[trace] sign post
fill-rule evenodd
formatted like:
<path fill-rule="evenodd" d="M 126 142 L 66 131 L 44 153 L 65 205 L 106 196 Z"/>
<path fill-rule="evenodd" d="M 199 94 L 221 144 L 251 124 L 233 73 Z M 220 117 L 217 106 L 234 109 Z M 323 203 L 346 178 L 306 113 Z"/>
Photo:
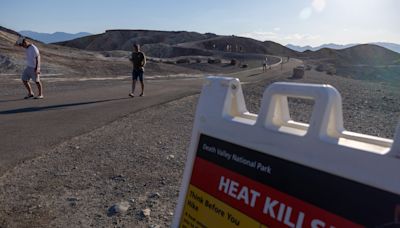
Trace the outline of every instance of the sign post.
<path fill-rule="evenodd" d="M 340 94 L 332 86 L 291 83 L 274 83 L 265 91 L 259 116 L 247 112 L 239 80 L 237 79 L 217 77 L 209 77 L 203 88 L 197 109 L 193 132 L 178 203 L 172 227 L 311 227 L 315 228 L 364 227 L 397 227 L 400 223 L 400 137 L 397 133 L 395 141 L 346 131 L 343 126 Z M 309 124 L 295 122 L 290 118 L 287 97 L 297 97 L 316 100 Z"/>

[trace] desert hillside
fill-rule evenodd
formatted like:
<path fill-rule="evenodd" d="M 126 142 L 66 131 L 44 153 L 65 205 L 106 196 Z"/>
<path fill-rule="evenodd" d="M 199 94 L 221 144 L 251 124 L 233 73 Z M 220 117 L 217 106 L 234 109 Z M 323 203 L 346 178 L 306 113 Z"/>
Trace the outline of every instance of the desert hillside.
<path fill-rule="evenodd" d="M 158 32 L 154 33 L 154 37 L 147 35 L 146 31 L 126 34 L 118 31 L 106 31 L 110 44 L 101 39 L 95 39 L 103 35 L 95 35 L 86 37 L 71 41 L 74 44 L 85 43 L 86 40 L 92 40 L 88 46 L 75 46 L 71 47 L 53 44 L 45 44 L 35 40 L 29 39 L 32 42 L 39 48 L 42 59 L 42 73 L 45 75 L 62 75 L 70 77 L 77 77 L 86 76 L 95 77 L 110 76 L 129 75 L 132 67 L 128 58 L 130 53 L 131 42 L 149 40 L 148 48 L 144 47 L 145 54 L 149 56 L 146 68 L 147 75 L 157 75 L 196 74 L 230 72 L 240 69 L 238 64 L 230 64 L 231 59 L 224 59 L 220 56 L 213 56 L 214 54 L 206 50 L 191 48 L 186 48 L 168 45 L 178 42 L 210 37 L 214 34 L 202 34 L 186 32 Z M 25 66 L 25 54 L 23 49 L 14 45 L 19 35 L 17 32 L 1 27 L 0 30 L 0 74 L 7 75 L 14 74 L 19 75 Z M 133 40 L 125 43 L 127 50 L 117 51 L 112 48 L 115 42 L 125 37 L 127 39 L 132 38 Z M 160 40 L 167 43 L 161 43 L 151 44 L 152 40 L 156 42 Z M 93 52 L 94 47 L 102 47 Z M 156 56 L 159 58 L 151 58 L 151 56 Z M 180 60 L 181 56 L 187 56 Z M 209 58 L 213 61 L 211 65 Z"/>
<path fill-rule="evenodd" d="M 356 45 L 348 48 L 339 50 L 324 48 L 317 51 L 307 51 L 300 53 L 272 41 L 266 41 L 262 42 L 254 39 L 235 36 L 224 36 L 208 33 L 204 34 L 183 31 L 175 32 L 143 30 L 108 30 L 104 33 L 80 38 L 69 41 L 57 43 L 59 45 L 86 50 L 97 51 L 113 51 L 118 50 L 127 51 L 131 50 L 132 44 L 137 43 L 141 44 L 143 49 L 149 56 L 161 58 L 167 58 L 183 56 L 223 56 L 227 58 L 242 55 L 256 55 L 274 55 L 288 57 L 298 57 L 304 59 L 308 59 L 336 66 L 346 66 L 365 65 L 372 66 L 398 64 L 400 61 L 400 54 L 379 46 L 371 44 Z"/>
<path fill-rule="evenodd" d="M 94 51 L 109 51 L 118 50 L 131 51 L 133 43 L 141 44 L 143 49 L 149 56 L 163 58 L 182 56 L 191 56 L 196 55 L 205 56 L 209 56 L 217 54 L 223 54 L 236 53 L 259 54 L 279 55 L 290 56 L 296 56 L 297 52 L 291 50 L 279 44 L 269 41 L 262 42 L 253 39 L 234 36 L 222 36 L 210 33 L 200 34 L 201 33 L 180 31 L 176 32 L 141 30 L 108 30 L 104 33 L 80 38 L 69 41 L 57 43 L 59 45 Z"/>
<path fill-rule="evenodd" d="M 114 59 L 111 61 L 103 56 L 102 54 L 55 45 L 42 43 L 36 40 L 28 39 L 29 41 L 34 43 L 39 48 L 42 59 L 42 72 L 45 74 L 54 74 L 83 75 L 90 73 L 95 73 L 104 75 L 113 72 L 117 72 L 122 73 L 122 69 L 129 67 L 129 63 L 118 59 Z M 20 35 L 16 32 L 2 27 L 0 29 L 0 73 L 5 74 L 20 73 L 25 66 L 25 53 L 22 47 L 13 46 Z"/>
<path fill-rule="evenodd" d="M 314 59 L 318 59 L 322 60 L 339 65 L 354 65 L 361 64 L 374 66 L 379 65 L 394 64 L 399 63 L 400 58 L 400 54 L 379 46 L 371 44 L 364 44 L 358 45 L 348 48 L 339 50 L 324 48 L 314 52 L 312 51 L 304 51 L 303 56 Z"/>
<path fill-rule="evenodd" d="M 284 57 L 300 58 L 317 70 L 350 78 L 393 82 L 400 74 L 400 54 L 379 46 L 370 44 L 359 45 L 339 50 L 324 48 L 317 51 L 311 51 L 297 52 L 272 41 L 260 41 L 248 38 L 233 36 L 223 36 L 210 33 L 203 34 L 194 32 L 178 31 L 124 30 L 108 30 L 102 34 L 92 35 L 54 44 L 45 44 L 35 41 L 42 53 L 44 61 L 43 72 L 50 74 L 81 75 L 129 75 L 131 67 L 128 58 L 133 44 L 138 43 L 142 45 L 142 49 L 148 57 L 148 74 L 177 74 L 181 73 L 196 74 L 231 72 L 244 64 L 250 67 L 260 67 L 262 61 L 267 55 L 271 64 L 279 62 L 279 56 Z M 11 30 L 0 27 L 0 73 L 17 73 L 21 71 L 24 65 L 23 52 L 20 48 L 12 46 L 19 34 Z"/>
<path fill-rule="evenodd" d="M 300 54 L 301 58 L 305 60 L 307 64 L 313 65 L 316 70 L 325 72 L 331 75 L 335 74 L 346 77 L 362 80 L 366 80 L 384 82 L 395 85 L 395 86 L 399 85 L 400 69 L 400 54 L 379 46 L 371 44 L 364 44 L 362 45 L 357 45 L 349 48 L 338 50 L 324 48 L 317 51 L 306 51 Z"/>

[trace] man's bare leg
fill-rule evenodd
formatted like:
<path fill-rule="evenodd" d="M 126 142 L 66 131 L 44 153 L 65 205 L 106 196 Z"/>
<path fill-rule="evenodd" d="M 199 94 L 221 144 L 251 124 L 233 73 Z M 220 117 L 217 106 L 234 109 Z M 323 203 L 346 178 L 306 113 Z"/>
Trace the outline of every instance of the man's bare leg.
<path fill-rule="evenodd" d="M 28 81 L 26 81 L 22 80 L 22 81 L 24 85 L 28 91 L 28 95 L 33 95 L 33 92 L 31 87 Z"/>
<path fill-rule="evenodd" d="M 144 94 L 144 82 L 142 81 L 140 81 L 141 85 L 141 89 L 142 91 L 140 95 L 141 96 L 145 95 Z"/>
<path fill-rule="evenodd" d="M 42 84 L 39 80 L 39 82 L 36 82 L 36 83 L 38 90 L 38 95 L 39 97 L 43 95 L 43 89 L 42 91 L 43 86 L 42 88 Z"/>
<path fill-rule="evenodd" d="M 136 80 L 132 80 L 132 89 L 130 94 L 128 95 L 132 97 L 134 96 L 134 94 L 136 84 Z"/>

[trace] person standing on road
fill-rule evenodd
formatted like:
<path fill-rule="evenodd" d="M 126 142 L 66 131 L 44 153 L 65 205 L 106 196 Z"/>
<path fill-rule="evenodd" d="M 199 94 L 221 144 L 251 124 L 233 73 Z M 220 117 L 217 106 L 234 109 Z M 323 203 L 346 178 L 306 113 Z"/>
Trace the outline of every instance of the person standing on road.
<path fill-rule="evenodd" d="M 263 71 L 267 70 L 268 68 L 271 69 L 271 66 L 268 65 L 268 58 L 266 55 L 263 65 Z"/>
<path fill-rule="evenodd" d="M 262 63 L 263 68 L 263 72 L 267 70 L 267 59 L 264 59 Z"/>
<path fill-rule="evenodd" d="M 137 80 L 139 80 L 141 84 L 141 92 L 139 96 L 143 96 L 144 94 L 144 83 L 143 81 L 144 67 L 146 63 L 146 58 L 144 53 L 140 51 L 140 45 L 134 43 L 133 47 L 133 51 L 131 55 L 130 60 L 131 61 L 133 65 L 132 78 L 132 90 L 130 94 L 129 95 L 130 97 L 134 97 L 134 93 Z"/>
<path fill-rule="evenodd" d="M 27 66 L 23 72 L 21 79 L 24 85 L 28 91 L 28 95 L 23 98 L 26 99 L 33 98 L 34 96 L 31 86 L 29 82 L 30 79 L 36 83 L 38 90 L 38 96 L 35 97 L 35 99 L 42 99 L 44 98 L 43 93 L 43 88 L 42 84 L 40 80 L 40 68 L 41 60 L 39 50 L 34 44 L 30 43 L 27 39 L 23 37 L 19 37 L 19 38 L 16 43 L 17 46 L 20 46 L 26 49 L 26 56 Z"/>

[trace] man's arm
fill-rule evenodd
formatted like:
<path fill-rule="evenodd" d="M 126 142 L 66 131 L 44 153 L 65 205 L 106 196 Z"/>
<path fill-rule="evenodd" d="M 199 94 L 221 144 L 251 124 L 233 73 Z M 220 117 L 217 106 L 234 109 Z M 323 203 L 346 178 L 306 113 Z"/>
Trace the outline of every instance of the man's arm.
<path fill-rule="evenodd" d="M 40 63 L 41 59 L 39 54 L 37 57 L 36 55 L 36 63 L 35 70 L 36 74 L 40 74 Z"/>
<path fill-rule="evenodd" d="M 146 57 L 144 53 L 142 53 L 143 55 L 142 67 L 144 67 L 146 63 Z"/>

